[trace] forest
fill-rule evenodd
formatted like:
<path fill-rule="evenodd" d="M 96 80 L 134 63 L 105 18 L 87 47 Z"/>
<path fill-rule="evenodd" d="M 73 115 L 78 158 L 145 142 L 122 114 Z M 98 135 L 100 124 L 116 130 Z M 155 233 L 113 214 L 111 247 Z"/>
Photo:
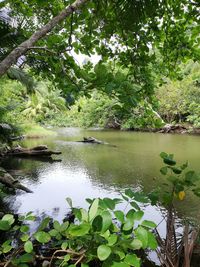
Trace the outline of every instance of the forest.
<path fill-rule="evenodd" d="M 0 266 L 9 267 L 55 266 L 106 267 L 198 267 L 200 256 L 199 200 L 200 194 L 199 141 L 200 121 L 200 4 L 197 0 L 6 0 L 0 0 Z"/>

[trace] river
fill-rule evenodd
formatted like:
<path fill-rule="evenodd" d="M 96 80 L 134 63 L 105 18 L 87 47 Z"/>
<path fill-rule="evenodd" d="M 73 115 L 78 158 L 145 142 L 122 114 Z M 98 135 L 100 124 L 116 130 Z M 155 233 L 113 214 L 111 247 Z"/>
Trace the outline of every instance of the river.
<path fill-rule="evenodd" d="M 32 211 L 36 214 L 47 214 L 59 220 L 68 212 L 68 206 L 66 202 L 66 197 L 71 197 L 75 206 L 86 206 L 85 198 L 106 197 L 116 197 L 126 188 L 148 192 L 159 186 L 165 190 L 166 178 L 160 174 L 159 170 L 162 166 L 162 161 L 159 156 L 160 152 L 174 153 L 176 158 L 179 163 L 183 163 L 188 160 L 190 169 L 200 172 L 200 136 L 164 134 L 116 131 L 108 130 L 85 130 L 74 128 L 61 128 L 56 130 L 58 136 L 39 139 L 28 139 L 22 142 L 22 146 L 31 147 L 41 144 L 46 144 L 50 149 L 61 151 L 62 155 L 53 157 L 62 161 L 51 161 L 53 162 L 35 160 L 28 158 L 21 159 L 17 158 L 5 160 L 2 165 L 8 169 L 14 170 L 21 182 L 32 190 L 32 194 L 19 192 L 14 196 L 10 196 L 6 198 L 6 202 L 10 209 L 16 212 L 23 213 Z M 191 194 L 187 194 L 187 199 L 180 204 L 177 208 L 180 217 L 186 216 L 200 219 L 200 203 L 199 199 Z M 83 139 L 83 136 L 92 136 L 116 146 L 104 145 L 99 145 L 80 143 L 75 141 Z M 148 219 L 152 219 L 158 223 L 161 218 L 160 212 L 156 207 L 147 206 L 145 215 Z"/>

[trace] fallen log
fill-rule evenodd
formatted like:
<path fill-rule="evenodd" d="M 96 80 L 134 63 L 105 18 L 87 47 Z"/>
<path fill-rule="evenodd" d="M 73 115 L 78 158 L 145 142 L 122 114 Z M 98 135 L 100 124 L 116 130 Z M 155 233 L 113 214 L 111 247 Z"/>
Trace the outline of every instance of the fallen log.
<path fill-rule="evenodd" d="M 105 142 L 104 142 L 93 137 L 83 137 L 83 140 L 77 141 L 78 142 L 88 143 L 97 144 L 109 144 Z"/>
<path fill-rule="evenodd" d="M 104 142 L 93 137 L 83 137 L 83 140 L 79 142 L 91 143 L 96 144 L 109 144 L 105 142 Z"/>
<path fill-rule="evenodd" d="M 29 148 L 23 148 L 19 146 L 18 146 L 15 148 L 8 150 L 6 153 L 7 156 L 17 156 L 21 157 L 28 156 L 39 156 L 43 157 L 43 156 L 47 157 L 51 157 L 51 155 L 58 155 L 62 153 L 58 151 L 54 151 L 48 150 L 48 147 L 44 145 L 41 145 L 39 146 L 28 149 Z"/>
<path fill-rule="evenodd" d="M 112 145 L 108 143 L 97 139 L 93 137 L 83 137 L 83 140 L 77 141 L 78 142 L 86 143 L 95 144 L 101 144 L 108 145 L 113 147 L 117 147 L 114 145 Z"/>
<path fill-rule="evenodd" d="M 19 181 L 15 179 L 6 171 L 2 168 L 0 168 L 0 183 L 4 184 L 5 185 L 10 188 L 15 189 L 19 189 L 24 191 L 28 193 L 32 193 L 32 191 L 26 187 L 22 185 Z"/>

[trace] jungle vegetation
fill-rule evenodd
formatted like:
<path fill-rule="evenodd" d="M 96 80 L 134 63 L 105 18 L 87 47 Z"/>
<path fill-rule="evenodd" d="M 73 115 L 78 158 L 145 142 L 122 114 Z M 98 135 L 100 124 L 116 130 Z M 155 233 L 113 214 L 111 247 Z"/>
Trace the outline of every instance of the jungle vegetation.
<path fill-rule="evenodd" d="M 199 92 L 200 84 L 199 46 L 200 38 L 199 34 L 200 4 L 198 0 L 177 0 L 173 1 L 159 0 L 89 0 L 52 0 L 1 0 L 0 5 L 0 121 L 5 127 L 8 123 L 12 127 L 1 128 L 0 136 L 4 143 L 10 141 L 5 137 L 22 131 L 30 124 L 34 124 L 57 126 L 108 127 L 123 129 L 142 128 L 160 128 L 166 123 L 183 123 L 196 127 L 200 126 Z M 148 195 L 127 190 L 120 199 L 88 199 L 89 206 L 88 210 L 74 208 L 71 200 L 67 199 L 74 216 L 74 220 L 60 223 L 45 217 L 35 232 L 31 232 L 27 221 L 35 221 L 35 216 L 31 213 L 16 218 L 11 214 L 4 214 L 0 220 L 0 232 L 1 236 L 0 249 L 0 265 L 26 267 L 48 260 L 48 266 L 101 266 L 124 267 L 133 266 L 138 267 L 142 264 L 140 252 L 146 252 L 147 248 L 156 251 L 162 265 L 166 267 L 179 266 L 189 267 L 194 244 L 199 230 L 185 222 L 180 242 L 176 234 L 174 201 L 184 200 L 186 189 L 199 196 L 198 177 L 193 171 L 186 171 L 187 163 L 177 167 L 172 154 L 160 153 L 165 166 L 161 170 L 162 175 L 168 175 L 169 191 L 163 192 L 155 191 Z M 154 222 L 142 220 L 143 213 L 137 202 L 163 205 L 166 209 L 167 235 L 163 241 L 156 229 Z M 115 208 L 123 199 L 130 207 L 129 211 L 123 212 Z M 77 62 L 77 56 L 88 56 L 81 64 Z M 98 56 L 100 59 L 96 65 L 91 59 Z M 49 254 L 44 256 L 41 252 L 45 247 Z M 190 233 L 194 238 L 189 240 Z M 184 251 L 184 257 L 179 257 Z M 139 224 L 134 223 L 141 220 Z"/>

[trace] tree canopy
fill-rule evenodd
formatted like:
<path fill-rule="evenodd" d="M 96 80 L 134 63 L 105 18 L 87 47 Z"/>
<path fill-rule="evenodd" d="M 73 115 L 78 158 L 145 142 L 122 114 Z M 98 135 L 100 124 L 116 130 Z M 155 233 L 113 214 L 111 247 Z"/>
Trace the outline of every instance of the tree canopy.
<path fill-rule="evenodd" d="M 87 94 L 89 89 L 103 84 L 98 82 L 99 74 L 103 75 L 104 83 L 110 84 L 107 88 L 108 93 L 114 93 L 118 85 L 113 83 L 112 75 L 116 75 L 118 66 L 126 72 L 127 80 L 132 84 L 139 85 L 138 94 L 151 95 L 154 87 L 154 74 L 152 68 L 156 69 L 164 75 L 174 74 L 179 62 L 188 58 L 199 59 L 199 19 L 200 4 L 198 0 L 178 0 L 174 1 L 168 0 L 114 0 L 78 0 L 74 2 L 66 0 L 46 1 L 37 0 L 23 1 L 4 0 L 0 4 L 0 24 L 1 44 L 0 57 L 2 61 L 0 65 L 1 75 L 12 65 L 22 69 L 28 67 L 29 71 L 43 78 L 47 78 L 52 81 L 67 94 L 79 94 L 81 90 Z M 102 57 L 95 70 L 90 63 L 80 66 L 72 56 L 71 51 L 89 56 L 96 53 Z M 112 68 L 105 73 L 104 63 L 112 60 Z M 11 55 L 9 63 L 5 61 Z M 135 94 L 135 86 L 131 91 Z M 49 29 L 43 29 L 48 25 Z M 155 54 L 159 54 L 159 60 Z M 34 38 L 35 42 L 30 42 Z"/>

